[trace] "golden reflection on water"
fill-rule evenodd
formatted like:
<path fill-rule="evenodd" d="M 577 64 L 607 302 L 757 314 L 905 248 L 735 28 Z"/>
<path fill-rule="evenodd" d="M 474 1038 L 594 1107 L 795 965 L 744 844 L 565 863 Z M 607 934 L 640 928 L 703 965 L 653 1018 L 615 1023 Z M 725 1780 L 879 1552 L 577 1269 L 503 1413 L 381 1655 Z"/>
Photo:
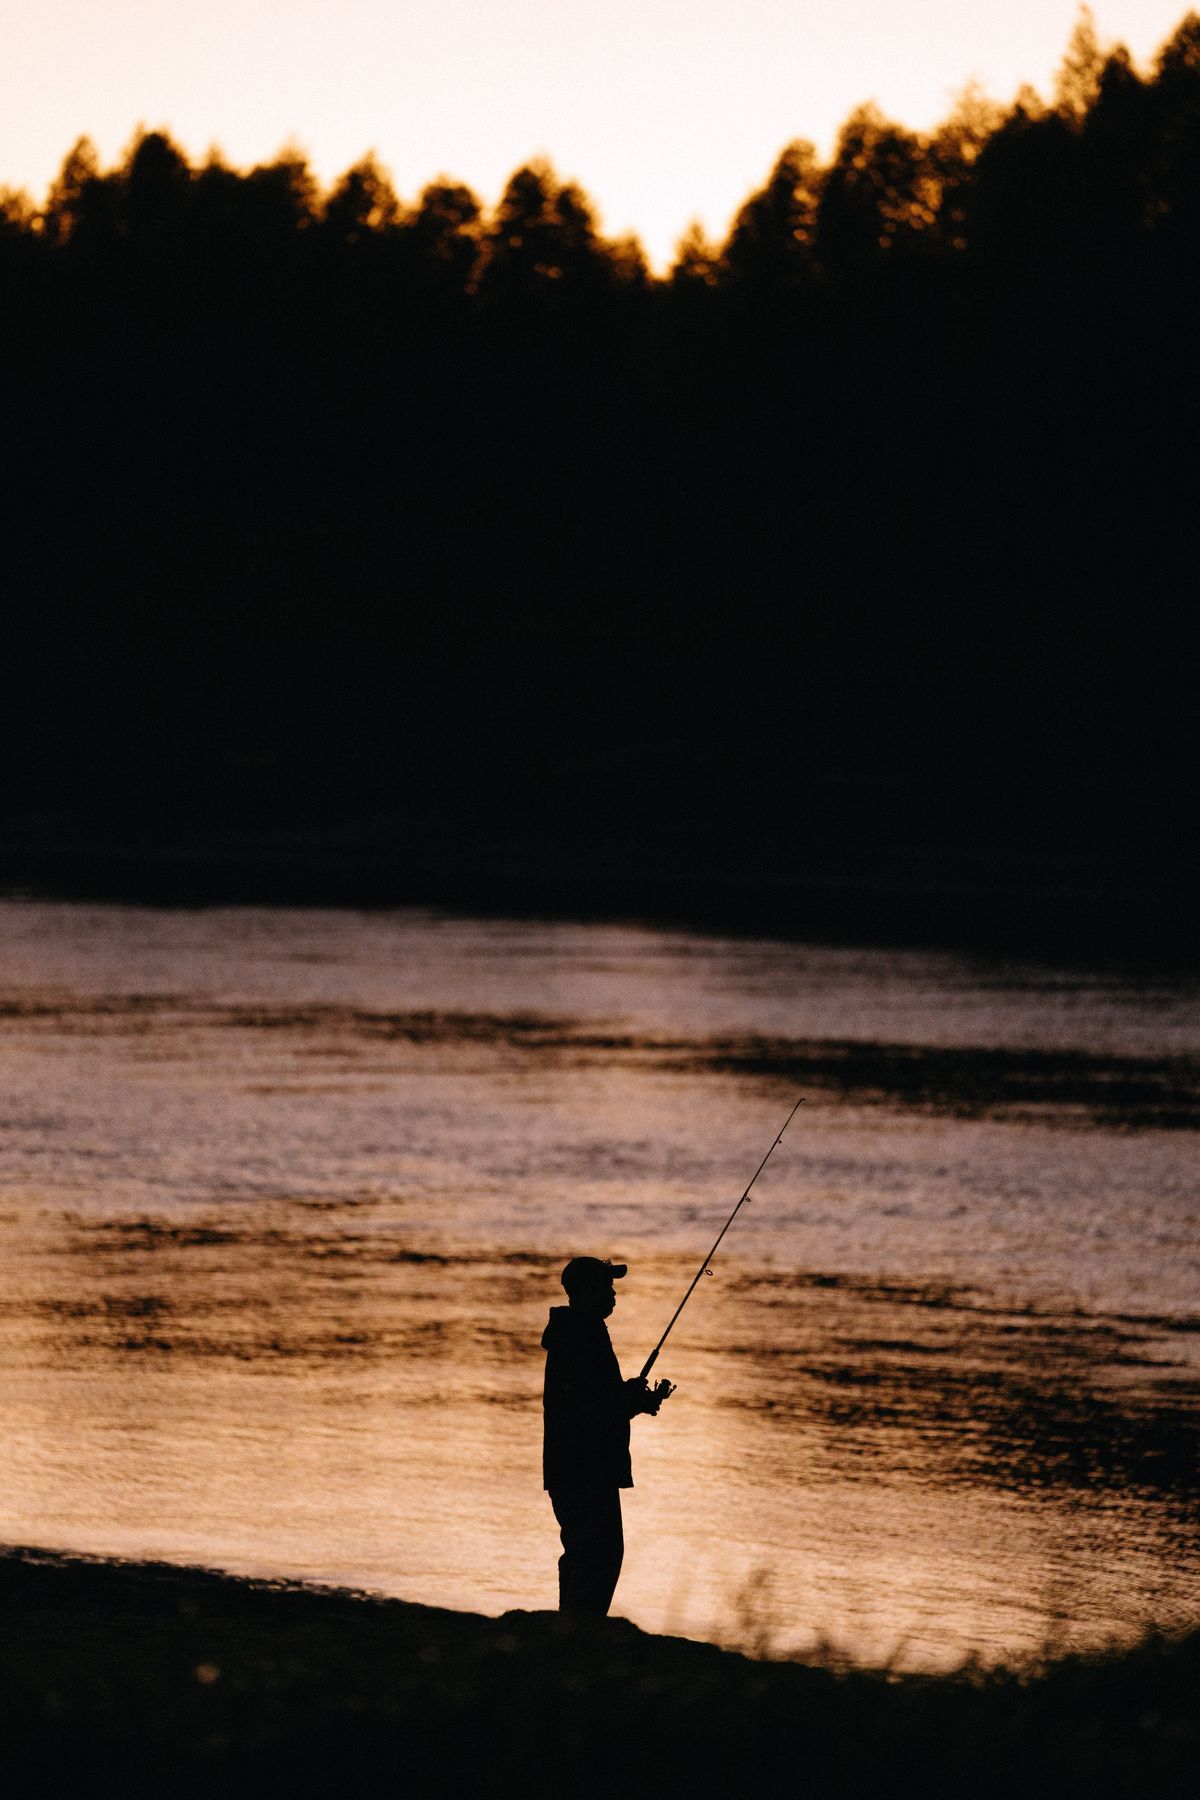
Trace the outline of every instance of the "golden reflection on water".
<path fill-rule="evenodd" d="M 7 1402 L 0 1444 L 0 1533 L 4 1539 L 368 1586 L 418 1601 L 489 1611 L 554 1605 L 557 1539 L 540 1481 L 540 1333 L 567 1253 L 593 1248 L 631 1261 L 611 1329 L 628 1373 L 640 1365 L 759 1154 L 799 1068 L 812 1080 L 811 1105 L 659 1364 L 680 1386 L 658 1421 L 637 1421 L 619 1610 L 643 1625 L 788 1651 L 828 1637 L 855 1657 L 927 1666 L 1034 1651 L 1051 1636 L 1082 1645 L 1200 1613 L 1195 1396 L 1200 1387 L 1193 1151 L 1200 1038 L 1162 992 L 1058 983 L 1060 1048 L 1044 1015 L 1044 986 L 953 962 L 709 943 L 644 933 L 304 915 L 158 915 L 30 907 L 0 1010 L 0 1067 L 11 1102 L 0 1132 L 0 1370 Z M 1019 1055 L 1020 1019 L 1045 1059 Z M 852 1054 L 826 1031 L 866 1033 Z"/>
<path fill-rule="evenodd" d="M 658 1421 L 639 1421 L 620 1610 L 644 1625 L 803 1649 L 824 1637 L 862 1657 L 930 1664 L 1034 1650 L 1056 1629 L 1080 1643 L 1185 1616 L 1200 1592 L 1194 1421 L 1168 1389 L 1177 1330 L 994 1308 L 967 1294 L 749 1268 L 730 1261 L 663 1360 L 681 1389 Z M 423 1601 L 488 1610 L 553 1604 L 555 1537 L 537 1481 L 541 1320 L 557 1293 L 557 1266 L 533 1254 L 411 1252 L 401 1232 L 317 1212 L 298 1229 L 280 1201 L 249 1231 L 206 1222 L 57 1220 L 21 1258 L 40 1283 L 4 1293 L 6 1395 L 5 1533 L 9 1539 L 349 1582 Z M 612 1325 L 630 1368 L 687 1271 L 680 1255 L 648 1253 L 635 1266 Z M 1130 1374 L 1149 1368 L 1165 1391 L 1144 1392 Z"/>

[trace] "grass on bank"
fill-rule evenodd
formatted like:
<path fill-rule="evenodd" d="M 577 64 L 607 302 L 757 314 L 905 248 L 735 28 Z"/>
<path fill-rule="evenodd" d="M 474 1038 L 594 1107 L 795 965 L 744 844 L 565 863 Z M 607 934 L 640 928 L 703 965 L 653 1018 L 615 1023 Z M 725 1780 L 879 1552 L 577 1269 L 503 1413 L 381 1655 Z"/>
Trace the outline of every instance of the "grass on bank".
<path fill-rule="evenodd" d="M 1125 1653 L 1059 1659 L 1036 1672 L 966 1670 L 948 1678 L 754 1660 L 693 1641 L 649 1636 L 623 1620 L 575 1626 L 553 1614 L 516 1612 L 496 1620 L 346 1593 L 279 1586 L 154 1564 L 126 1565 L 18 1549 L 0 1554 L 0 1721 L 12 1794 L 237 1795 L 265 1792 L 471 1796 L 773 1796 L 1193 1796 L 1200 1792 L 1200 1630 L 1180 1639 L 1149 1639 Z"/>

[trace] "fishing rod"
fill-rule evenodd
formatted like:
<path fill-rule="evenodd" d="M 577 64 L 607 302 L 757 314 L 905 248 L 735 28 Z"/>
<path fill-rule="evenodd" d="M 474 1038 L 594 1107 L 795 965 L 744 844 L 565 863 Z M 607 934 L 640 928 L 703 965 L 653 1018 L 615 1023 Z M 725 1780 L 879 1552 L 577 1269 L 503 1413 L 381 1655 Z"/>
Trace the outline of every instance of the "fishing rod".
<path fill-rule="evenodd" d="M 778 1134 L 773 1141 L 693 1279 L 661 1337 L 641 1370 L 640 1380 L 646 1380 L 656 1361 L 665 1342 L 702 1276 L 711 1272 L 710 1266 L 711 1260 L 742 1206 L 748 1202 L 750 1192 L 770 1157 L 781 1141 L 787 1129 L 803 1101 L 803 1095 L 794 1105 Z"/>

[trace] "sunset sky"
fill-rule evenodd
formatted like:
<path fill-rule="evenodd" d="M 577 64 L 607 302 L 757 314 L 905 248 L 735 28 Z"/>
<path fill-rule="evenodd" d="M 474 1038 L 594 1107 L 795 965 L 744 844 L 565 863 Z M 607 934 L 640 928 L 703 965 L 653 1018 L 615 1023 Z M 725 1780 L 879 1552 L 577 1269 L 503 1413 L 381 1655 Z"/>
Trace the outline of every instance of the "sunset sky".
<path fill-rule="evenodd" d="M 540 151 L 591 193 L 611 234 L 634 229 L 660 265 L 694 216 L 717 234 L 787 140 L 802 135 L 827 152 L 847 111 L 868 98 L 911 127 L 929 126 L 948 111 L 953 94 L 972 78 L 1003 101 L 1025 80 L 1047 93 L 1078 10 L 1072 0 L 811 0 L 585 0 L 320 0 L 8 0 L 0 65 L 0 183 L 42 196 L 72 141 L 86 131 L 107 163 L 117 157 L 138 124 L 167 128 L 194 158 L 215 143 L 238 166 L 268 158 L 288 139 L 303 147 L 324 182 L 374 148 L 407 199 L 439 172 L 465 180 L 490 202 L 517 164 Z M 1186 0 L 1096 0 L 1101 40 L 1124 42 L 1139 60 L 1149 57 L 1186 12 Z"/>

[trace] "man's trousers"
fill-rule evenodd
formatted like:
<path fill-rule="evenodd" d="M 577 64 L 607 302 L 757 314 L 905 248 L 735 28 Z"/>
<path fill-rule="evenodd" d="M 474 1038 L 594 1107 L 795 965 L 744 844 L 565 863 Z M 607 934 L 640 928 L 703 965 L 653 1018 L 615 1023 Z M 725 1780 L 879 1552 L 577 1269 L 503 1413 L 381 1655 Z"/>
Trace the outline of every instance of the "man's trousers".
<path fill-rule="evenodd" d="M 552 1489 L 549 1496 L 560 1530 L 563 1552 L 559 1560 L 559 1611 L 603 1617 L 607 1615 L 623 1561 L 623 1529 L 619 1487 L 565 1486 Z"/>

